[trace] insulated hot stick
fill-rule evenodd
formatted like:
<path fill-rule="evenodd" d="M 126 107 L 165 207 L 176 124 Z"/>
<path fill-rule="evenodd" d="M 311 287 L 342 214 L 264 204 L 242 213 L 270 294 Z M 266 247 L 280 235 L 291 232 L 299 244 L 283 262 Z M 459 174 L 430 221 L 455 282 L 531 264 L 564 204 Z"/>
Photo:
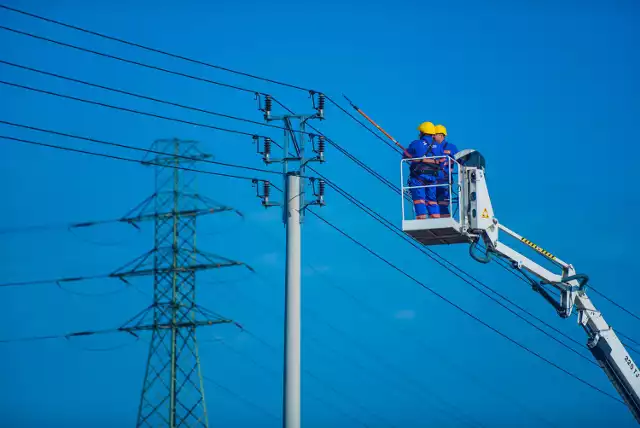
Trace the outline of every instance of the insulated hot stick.
<path fill-rule="evenodd" d="M 402 149 L 404 153 L 408 158 L 413 158 L 410 154 L 401 144 L 374 121 L 358 107 L 345 95 L 343 94 L 344 97 L 355 110 L 380 131 L 388 138 L 397 146 Z"/>

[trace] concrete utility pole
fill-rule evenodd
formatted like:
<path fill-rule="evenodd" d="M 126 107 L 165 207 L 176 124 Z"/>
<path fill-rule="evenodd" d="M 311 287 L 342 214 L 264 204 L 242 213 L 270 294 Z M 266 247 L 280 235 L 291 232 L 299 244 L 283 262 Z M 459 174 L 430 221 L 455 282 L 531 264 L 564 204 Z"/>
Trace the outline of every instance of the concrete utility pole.
<path fill-rule="evenodd" d="M 301 373 L 301 224 L 303 220 L 305 208 L 309 205 L 324 205 L 324 195 L 325 183 L 321 180 L 317 180 L 319 189 L 315 189 L 316 179 L 311 179 L 315 199 L 305 203 L 305 167 L 308 162 L 324 162 L 325 141 L 323 136 L 316 136 L 306 131 L 306 123 L 312 119 L 324 119 L 324 94 L 318 94 L 316 107 L 316 95 L 312 94 L 316 112 L 312 114 L 296 115 L 271 116 L 272 100 L 268 94 L 264 98 L 264 117 L 266 121 L 282 121 L 284 132 L 283 156 L 279 159 L 271 159 L 271 139 L 265 138 L 263 150 L 259 150 L 265 163 L 282 163 L 285 188 L 285 199 L 283 203 L 283 220 L 286 226 L 285 323 L 285 352 L 284 373 L 283 428 L 299 428 L 301 419 L 300 407 Z M 269 183 L 265 181 L 262 196 L 265 207 L 279 205 L 269 201 Z M 305 156 L 305 146 L 309 141 L 312 145 L 313 156 Z M 291 162 L 296 162 L 297 168 L 289 170 Z M 291 143 L 294 147 L 294 154 L 289 150 Z"/>
<path fill-rule="evenodd" d="M 287 177 L 286 198 L 287 204 L 286 209 L 287 213 L 286 226 L 286 273 L 285 286 L 286 290 L 285 331 L 284 411 L 284 428 L 296 428 L 300 426 L 301 347 L 301 260 L 300 177 L 295 173 L 288 173 Z"/>

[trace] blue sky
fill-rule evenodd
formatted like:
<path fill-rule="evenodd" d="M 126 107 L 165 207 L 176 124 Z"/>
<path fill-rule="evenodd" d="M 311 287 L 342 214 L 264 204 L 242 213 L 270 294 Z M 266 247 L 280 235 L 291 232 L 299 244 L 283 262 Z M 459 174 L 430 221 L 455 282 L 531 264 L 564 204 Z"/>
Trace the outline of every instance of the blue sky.
<path fill-rule="evenodd" d="M 13 1 L 6 4 L 127 39 L 217 64 L 324 91 L 338 101 L 345 92 L 398 139 L 409 144 L 418 123 L 428 120 L 445 124 L 458 148 L 475 147 L 486 156 L 493 207 L 500 221 L 589 274 L 596 287 L 637 313 L 640 308 L 628 270 L 637 263 L 632 220 L 640 205 L 633 169 L 625 162 L 635 147 L 635 122 L 640 112 L 640 61 L 635 54 L 639 8 L 633 1 L 417 2 L 191 2 L 181 7 L 174 2 Z M 590 389 L 491 332 L 345 240 L 311 216 L 303 224 L 303 422 L 308 427 L 366 425 L 374 427 L 463 426 L 470 418 L 486 426 L 595 425 L 634 426 L 626 407 Z M 1 345 L 0 410 L 9 426 L 110 426 L 134 424 L 149 341 L 115 335 L 90 338 Z M 244 221 L 231 214 L 212 215 L 199 222 L 199 248 L 251 264 L 259 273 L 252 275 L 240 269 L 200 276 L 201 305 L 235 320 L 275 349 L 282 344 L 284 233 L 278 210 L 264 211 L 248 183 L 200 174 L 200 191 L 245 213 Z M 139 165 L 1 141 L 0 180 L 5 183 L 1 221 L 5 228 L 119 217 L 153 192 L 153 171 Z M 0 116 L 5 120 L 147 148 L 156 138 L 196 139 L 220 161 L 262 167 L 249 138 L 82 104 L 0 85 Z M 211 425 L 275 427 L 279 425 L 282 355 L 249 335 L 225 326 L 200 331 L 203 372 L 218 384 L 205 383 Z M 365 216 L 338 195 L 330 191 L 322 215 L 451 300 L 545 356 L 611 394 L 616 394 L 601 370 L 537 332 Z M 1 31 L 2 59 L 118 88 L 261 121 L 252 95 L 135 67 Z M 117 327 L 150 303 L 151 282 L 140 281 L 125 290 L 120 283 L 95 281 L 58 288 L 50 285 L 0 289 L 6 305 L 0 316 L 2 338 Z M 70 233 L 63 230 L 2 236 L 1 282 L 108 273 L 149 249 L 153 241 L 150 223 L 138 231 L 118 224 Z M 4 25 L 164 67 L 270 93 L 298 111 L 308 107 L 307 94 L 141 51 L 1 10 L 0 20 Z M 279 132 L 101 91 L 1 65 L 1 79 L 193 121 L 281 137 Z M 581 343 L 587 339 L 574 320 L 561 320 L 539 297 L 496 265 L 482 266 L 469 259 L 465 245 L 436 251 Z M 388 179 L 399 184 L 399 157 L 335 108 L 328 108 L 321 130 Z M 401 221 L 399 197 L 331 149 L 321 172 L 396 223 Z M 2 126 L 1 134 L 138 158 L 138 154 Z M 594 295 L 594 300 L 612 326 L 638 339 L 638 321 Z M 203 169 L 234 172 L 206 164 Z"/>

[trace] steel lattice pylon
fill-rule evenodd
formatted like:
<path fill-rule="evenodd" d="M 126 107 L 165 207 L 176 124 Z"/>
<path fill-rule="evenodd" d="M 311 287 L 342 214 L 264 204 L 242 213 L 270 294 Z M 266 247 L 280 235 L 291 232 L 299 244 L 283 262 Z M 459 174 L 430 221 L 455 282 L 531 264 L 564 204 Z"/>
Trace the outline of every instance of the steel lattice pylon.
<path fill-rule="evenodd" d="M 196 334 L 196 329 L 200 326 L 231 322 L 201 307 L 196 304 L 196 273 L 200 270 L 241 265 L 242 263 L 199 251 L 196 247 L 196 222 L 199 214 L 232 210 L 199 195 L 196 188 L 196 173 L 179 168 L 192 168 L 195 163 L 208 156 L 199 152 L 196 142 L 172 139 L 155 141 L 153 151 L 174 154 L 170 156 L 160 156 L 151 160 L 155 165 L 155 194 L 136 209 L 140 218 L 153 217 L 155 222 L 154 235 L 154 249 L 113 273 L 121 278 L 145 275 L 154 275 L 154 292 L 152 305 L 130 321 L 122 330 L 128 331 L 151 330 L 152 334 L 137 420 L 137 427 L 209 427 Z"/>

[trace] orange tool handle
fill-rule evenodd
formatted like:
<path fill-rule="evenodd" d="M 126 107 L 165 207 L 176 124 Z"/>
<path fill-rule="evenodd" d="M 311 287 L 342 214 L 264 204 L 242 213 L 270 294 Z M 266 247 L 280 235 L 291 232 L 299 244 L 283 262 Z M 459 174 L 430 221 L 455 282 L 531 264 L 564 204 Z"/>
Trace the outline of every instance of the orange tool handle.
<path fill-rule="evenodd" d="M 388 133 L 372 119 L 352 102 L 346 95 L 343 95 L 355 110 L 360 114 L 368 121 L 373 125 L 396 145 L 403 150 L 404 154 L 409 158 L 412 157 L 404 147 L 394 138 Z"/>

